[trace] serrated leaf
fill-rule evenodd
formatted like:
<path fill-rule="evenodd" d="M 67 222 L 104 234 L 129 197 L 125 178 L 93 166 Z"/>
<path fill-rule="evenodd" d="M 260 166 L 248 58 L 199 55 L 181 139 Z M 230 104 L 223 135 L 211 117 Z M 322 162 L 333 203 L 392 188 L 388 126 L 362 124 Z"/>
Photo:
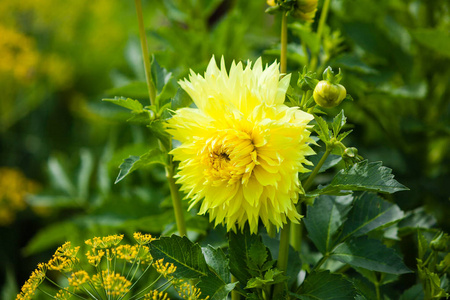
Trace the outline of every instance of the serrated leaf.
<path fill-rule="evenodd" d="M 130 98 L 126 98 L 120 97 L 121 98 L 109 99 L 102 99 L 102 101 L 106 101 L 131 110 L 132 112 L 137 113 L 141 112 L 143 110 L 143 106 L 138 100 L 134 100 Z"/>
<path fill-rule="evenodd" d="M 204 255 L 206 262 L 210 267 L 224 283 L 231 283 L 231 274 L 228 267 L 229 260 L 225 254 L 222 249 L 218 248 L 216 249 L 209 245 L 201 249 Z"/>
<path fill-rule="evenodd" d="M 307 211 L 307 215 L 304 219 L 304 223 L 309 237 L 320 252 L 324 254 L 330 251 L 334 248 L 336 240 L 336 234 L 338 230 L 343 223 L 348 212 L 351 206 L 341 206 L 336 200 L 337 196 L 330 196 L 322 195 L 317 198 L 312 206 L 308 206 Z M 351 196 L 343 196 L 346 198 L 351 198 Z"/>
<path fill-rule="evenodd" d="M 150 253 L 155 260 L 164 259 L 165 264 L 168 262 L 173 264 L 177 267 L 176 271 L 173 275 L 177 278 L 190 279 L 206 276 L 208 272 L 208 267 L 200 246 L 191 242 L 186 236 L 181 237 L 174 235 L 167 237 L 162 237 L 157 240 L 152 241 L 150 244 Z"/>
<path fill-rule="evenodd" d="M 346 119 L 347 119 L 344 114 L 344 112 L 342 109 L 341 112 L 333 118 L 332 127 L 334 137 L 337 137 L 341 129 L 346 123 Z"/>
<path fill-rule="evenodd" d="M 260 241 L 255 241 L 250 247 L 248 251 L 249 251 L 249 259 L 248 264 L 249 262 L 249 268 L 252 270 L 260 270 L 268 258 L 268 255 L 267 250 L 264 244 Z"/>
<path fill-rule="evenodd" d="M 394 175 L 392 175 L 392 169 L 382 166 L 382 162 L 369 162 L 365 160 L 355 164 L 348 169 L 339 171 L 328 186 L 318 191 L 321 194 L 331 194 L 343 190 L 364 191 L 368 191 L 384 193 L 393 193 L 398 191 L 409 190 L 409 189 L 394 179 Z"/>
<path fill-rule="evenodd" d="M 398 274 L 410 273 L 411 271 L 404 264 L 400 256 L 396 253 L 394 249 L 388 248 L 378 240 L 368 239 L 365 237 L 361 237 L 349 240 L 337 246 L 330 257 L 352 266 L 364 268 L 369 270 L 381 272 L 385 273 Z"/>
<path fill-rule="evenodd" d="M 418 283 L 405 291 L 402 295 L 399 300 L 421 300 L 425 299 L 425 297 L 422 284 L 420 283 Z"/>
<path fill-rule="evenodd" d="M 369 232 L 382 226 L 387 226 L 399 221 L 404 217 L 403 211 L 396 205 L 380 198 L 376 194 L 370 193 L 364 193 L 356 198 L 355 198 L 353 206 L 347 217 L 347 219 L 343 227 L 341 240 L 344 240 L 352 236 L 356 237 L 361 236 Z"/>
<path fill-rule="evenodd" d="M 420 230 L 417 232 L 418 242 L 418 258 L 422 260 L 428 250 L 428 243 L 425 237 Z"/>
<path fill-rule="evenodd" d="M 306 300 L 353 300 L 356 295 L 356 291 L 351 282 L 347 281 L 342 275 L 336 274 L 332 274 L 328 271 L 321 272 L 314 272 L 310 274 L 296 292 L 290 294 L 297 299 Z"/>
<path fill-rule="evenodd" d="M 120 171 L 116 180 L 115 183 L 118 183 L 128 175 L 139 168 L 148 166 L 154 164 L 159 164 L 166 165 L 167 154 L 159 149 L 153 149 L 148 152 L 140 156 L 129 156 L 128 158 L 124 159 L 123 163 L 119 167 Z"/>
<path fill-rule="evenodd" d="M 330 140 L 330 135 L 329 128 L 327 123 L 324 119 L 320 117 L 315 115 L 315 120 L 317 123 L 316 127 L 315 125 L 314 128 L 314 129 L 317 133 L 319 137 L 322 141 L 327 142 Z"/>
<path fill-rule="evenodd" d="M 259 277 L 251 278 L 247 283 L 246 289 L 255 288 L 264 288 L 267 286 L 276 284 L 281 282 L 287 279 L 287 277 L 283 275 L 283 272 L 277 269 L 271 269 L 266 272 L 265 273 L 263 278 Z"/>
<path fill-rule="evenodd" d="M 188 93 L 183 89 L 179 88 L 175 96 L 171 101 L 171 108 L 172 110 L 176 110 L 181 108 L 188 107 L 192 102 L 192 100 Z"/>
<path fill-rule="evenodd" d="M 159 140 L 164 148 L 164 150 L 168 151 L 171 149 L 170 142 L 171 144 L 171 139 L 170 135 L 166 132 L 165 127 L 162 120 L 157 120 L 152 122 L 147 126 L 154 136 L 159 139 Z"/>
<path fill-rule="evenodd" d="M 201 293 L 202 298 L 209 296 L 209 300 L 220 300 L 227 299 L 228 294 L 233 290 L 237 283 L 238 282 L 230 283 L 226 283 L 214 274 L 208 269 L 208 274 L 206 277 L 202 277 L 200 282 L 196 286 L 201 290 L 202 294 Z"/>
<path fill-rule="evenodd" d="M 341 141 L 350 134 L 353 130 L 349 130 L 345 132 L 339 134 L 336 138 L 338 141 Z"/>
<path fill-rule="evenodd" d="M 260 237 L 254 234 L 250 234 L 248 226 L 246 226 L 243 232 L 236 232 L 238 233 L 230 232 L 229 235 L 229 253 L 230 263 L 229 265 L 231 273 L 244 285 L 252 276 L 249 271 L 248 267 L 250 259 L 250 255 L 249 250 L 252 244 L 260 242 Z"/>

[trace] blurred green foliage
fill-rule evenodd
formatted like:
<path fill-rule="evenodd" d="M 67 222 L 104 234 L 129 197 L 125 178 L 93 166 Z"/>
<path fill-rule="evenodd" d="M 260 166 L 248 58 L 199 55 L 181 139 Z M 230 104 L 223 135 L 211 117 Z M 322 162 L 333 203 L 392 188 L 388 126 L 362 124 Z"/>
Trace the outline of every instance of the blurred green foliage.
<path fill-rule="evenodd" d="M 141 230 L 155 234 L 166 234 L 176 231 L 163 168 L 157 164 L 136 172 L 114 185 L 122 161 L 130 155 L 138 156 L 148 151 L 156 142 L 151 132 L 133 122 L 124 123 L 130 116 L 125 110 L 101 101 L 104 97 L 124 96 L 139 100 L 144 106 L 149 104 L 140 49 L 134 3 L 130 1 L 46 0 L 1 0 L 0 5 L 0 85 L 2 96 L 0 103 L 0 166 L 19 168 L 26 177 L 39 183 L 42 188 L 38 193 L 25 198 L 29 208 L 18 212 L 14 222 L 0 227 L 1 248 L 0 261 L 0 285 L 5 287 L 5 299 L 9 299 L 39 261 L 44 261 L 53 248 L 67 240 L 79 244 L 95 235 Z M 306 25 L 289 19 L 288 71 L 293 73 L 292 84 L 312 55 L 319 55 L 318 74 L 328 65 L 342 69 L 345 75 L 342 83 L 355 100 L 343 104 L 349 124 L 355 124 L 346 144 L 357 147 L 361 155 L 373 161 L 380 160 L 393 169 L 398 181 L 409 187 L 411 191 L 387 196 L 407 214 L 396 229 L 395 239 L 404 238 L 398 247 L 403 250 L 407 267 L 415 268 L 418 249 L 425 247 L 428 255 L 434 255 L 427 245 L 432 241 L 435 225 L 449 232 L 449 223 L 450 142 L 450 4 L 446 0 L 333 0 L 322 47 L 313 32 L 318 22 Z M 233 60 L 251 60 L 262 55 L 267 63 L 279 57 L 279 18 L 265 14 L 266 1 L 208 0 L 143 1 L 149 49 L 161 66 L 173 73 L 161 97 L 162 101 L 169 99 L 177 90 L 176 80 L 186 77 L 190 69 L 203 71 L 212 54 L 225 57 L 227 66 Z M 186 214 L 191 239 L 200 238 L 216 246 L 223 245 L 222 231 L 210 232 L 208 221 L 192 212 Z M 361 281 L 366 281 L 374 274 L 362 274 Z M 419 231 L 419 244 L 411 232 Z M 420 265 L 422 274 L 432 267 Z M 407 277 L 408 289 L 413 279 Z M 412 287 L 408 295 L 417 293 Z M 389 236 L 384 230 L 378 235 Z"/>

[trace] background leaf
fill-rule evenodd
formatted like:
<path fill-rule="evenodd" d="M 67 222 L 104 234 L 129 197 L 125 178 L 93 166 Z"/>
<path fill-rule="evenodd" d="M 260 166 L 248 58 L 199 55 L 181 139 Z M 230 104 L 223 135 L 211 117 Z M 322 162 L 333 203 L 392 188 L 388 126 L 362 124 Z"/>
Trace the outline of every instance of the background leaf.
<path fill-rule="evenodd" d="M 123 179 L 132 172 L 142 167 L 145 167 L 154 164 L 159 164 L 166 165 L 166 156 L 167 154 L 163 152 L 159 149 L 153 149 L 141 156 L 130 156 L 124 160 L 124 161 L 119 167 L 120 171 L 116 179 L 115 183 L 117 183 Z"/>

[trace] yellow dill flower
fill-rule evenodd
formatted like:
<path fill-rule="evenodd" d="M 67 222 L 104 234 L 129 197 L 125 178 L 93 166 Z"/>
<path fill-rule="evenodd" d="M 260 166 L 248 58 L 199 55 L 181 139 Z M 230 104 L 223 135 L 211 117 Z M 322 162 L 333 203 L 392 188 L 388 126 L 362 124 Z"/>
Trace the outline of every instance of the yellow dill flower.
<path fill-rule="evenodd" d="M 145 246 L 141 246 L 138 254 L 138 258 L 141 264 L 149 264 L 153 262 L 153 257 L 151 256 L 149 247 Z"/>
<path fill-rule="evenodd" d="M 75 258 L 77 254 L 80 247 L 79 246 L 75 247 L 72 247 L 71 242 L 69 241 L 67 242 L 66 242 L 61 246 L 57 248 L 54 255 L 57 256 L 63 256 L 73 258 Z"/>
<path fill-rule="evenodd" d="M 139 252 L 138 251 L 138 246 L 135 245 L 133 246 L 126 244 L 128 245 L 122 245 L 118 246 L 115 250 L 117 258 L 120 259 L 127 260 L 125 261 L 131 262 L 137 258 Z"/>
<path fill-rule="evenodd" d="M 67 300 L 72 298 L 72 293 L 67 289 L 61 289 L 56 293 L 55 298 L 59 300 Z"/>
<path fill-rule="evenodd" d="M 242 229 L 248 220 L 251 232 L 257 232 L 259 217 L 266 227 L 273 224 L 279 229 L 288 219 L 297 223 L 300 217 L 295 208 L 301 188 L 297 173 L 309 171 L 302 165 L 311 164 L 304 157 L 315 153 L 307 144 L 313 142 L 309 137 L 308 123 L 313 116 L 294 107 L 291 108 L 283 104 L 290 79 L 290 74 L 281 79 L 277 63 L 264 67 L 259 58 L 252 67 L 250 61 L 244 70 L 242 63 L 232 64 L 228 74 L 222 57 L 220 70 L 212 57 L 204 76 L 191 72 L 189 80 L 179 81 L 180 85 L 191 97 L 198 108 L 185 108 L 178 110 L 173 118 L 168 121 L 168 132 L 183 144 L 170 152 L 180 162 L 177 182 L 192 200 L 191 207 L 201 202 L 200 215 L 209 212 L 211 221 L 215 219 L 215 224 L 226 223 L 228 230 L 235 230 L 236 225 Z"/>
<path fill-rule="evenodd" d="M 114 271 L 103 270 L 101 275 L 97 274 L 93 276 L 93 282 L 98 286 L 103 287 L 107 295 L 115 297 L 120 296 L 128 292 L 132 283 L 125 278 L 125 277 L 118 273 L 112 272 Z"/>
<path fill-rule="evenodd" d="M 82 286 L 84 284 L 89 281 L 90 278 L 88 274 L 85 270 L 81 270 L 71 274 L 71 275 L 68 279 L 69 285 L 75 289 L 76 290 Z"/>
<path fill-rule="evenodd" d="M 162 291 L 160 291 L 154 290 L 144 295 L 143 299 L 146 300 L 168 300 L 168 294 Z"/>
<path fill-rule="evenodd" d="M 174 264 L 168 262 L 164 264 L 164 259 L 160 259 L 155 262 L 154 262 L 153 266 L 156 270 L 158 273 L 162 274 L 166 278 L 172 274 L 176 271 L 176 266 L 172 265 Z"/>
<path fill-rule="evenodd" d="M 77 258 L 66 257 L 62 256 L 53 256 L 49 261 L 47 264 L 49 270 L 54 270 L 64 272 L 71 272 L 75 266 L 78 262 Z"/>
<path fill-rule="evenodd" d="M 85 254 L 88 260 L 88 263 L 96 267 L 97 266 L 98 266 L 102 258 L 105 254 L 105 251 L 101 250 L 93 249 L 92 250 L 88 250 Z"/>
<path fill-rule="evenodd" d="M 122 240 L 123 238 L 123 234 L 121 235 L 112 235 L 104 237 L 95 237 L 91 239 L 86 240 L 85 243 L 95 249 L 99 248 L 102 249 L 109 248 L 113 246 L 117 246 Z"/>
<path fill-rule="evenodd" d="M 182 298 L 186 300 L 201 300 L 201 299 L 205 300 L 209 299 L 209 295 L 205 298 L 200 298 L 201 294 L 201 293 L 200 289 L 185 282 L 180 286 L 174 286 L 177 291 Z"/>
<path fill-rule="evenodd" d="M 38 286 L 44 281 L 46 274 L 47 269 L 47 265 L 43 263 L 39 263 L 37 268 L 38 269 L 34 270 L 29 278 L 22 287 L 21 292 L 17 295 L 16 300 L 23 299 L 32 299 Z"/>
<path fill-rule="evenodd" d="M 135 232 L 133 235 L 134 238 L 139 245 L 144 245 L 149 243 L 154 240 L 156 239 L 149 234 L 143 234 L 139 232 Z"/>

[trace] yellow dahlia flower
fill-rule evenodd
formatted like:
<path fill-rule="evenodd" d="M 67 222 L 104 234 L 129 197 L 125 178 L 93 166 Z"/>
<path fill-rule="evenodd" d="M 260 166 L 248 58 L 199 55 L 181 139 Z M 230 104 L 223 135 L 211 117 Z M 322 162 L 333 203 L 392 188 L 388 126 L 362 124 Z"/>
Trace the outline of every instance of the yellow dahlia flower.
<path fill-rule="evenodd" d="M 283 104 L 290 79 L 290 74 L 280 79 L 279 66 L 275 63 L 264 68 L 259 58 L 252 67 L 250 61 L 244 69 L 242 63 L 232 64 L 228 74 L 222 57 L 220 70 L 212 57 L 204 76 L 191 72 L 189 80 L 179 81 L 180 85 L 192 98 L 198 108 L 181 108 L 168 123 L 168 131 L 182 144 L 170 152 L 180 163 L 177 183 L 181 184 L 181 189 L 187 193 L 187 198 L 191 198 L 191 207 L 201 202 L 199 214 L 209 213 L 211 221 L 215 220 L 215 225 L 226 222 L 228 230 L 235 230 L 237 224 L 241 230 L 248 220 L 251 232 L 257 232 L 259 217 L 267 228 L 272 223 L 279 229 L 289 219 L 295 223 L 301 218 L 294 207 L 301 189 L 297 173 L 309 171 L 302 165 L 311 163 L 304 156 L 314 154 L 308 144 L 311 140 L 308 123 L 313 116 L 294 107 L 289 107 Z"/>

